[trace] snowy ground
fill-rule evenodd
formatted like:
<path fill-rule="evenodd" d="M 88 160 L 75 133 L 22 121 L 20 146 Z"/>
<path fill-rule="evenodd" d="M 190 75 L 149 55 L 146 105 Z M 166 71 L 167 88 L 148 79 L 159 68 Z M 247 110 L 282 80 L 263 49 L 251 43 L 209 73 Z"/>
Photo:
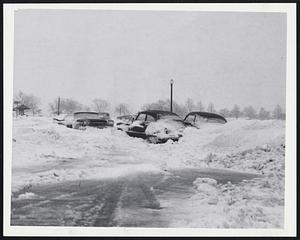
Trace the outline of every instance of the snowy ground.
<path fill-rule="evenodd" d="M 34 198 L 34 194 L 30 191 L 30 186 L 41 186 L 56 183 L 63 183 L 67 181 L 108 179 L 146 173 L 161 174 L 187 168 L 202 169 L 228 169 L 241 172 L 259 174 L 264 177 L 245 180 L 239 183 L 221 182 L 209 177 L 200 177 L 195 179 L 193 183 L 193 194 L 187 199 L 161 200 L 161 205 L 166 207 L 164 211 L 168 216 L 168 226 L 175 227 L 265 228 L 282 228 L 284 217 L 284 173 L 285 139 L 285 122 L 277 120 L 233 120 L 224 125 L 211 126 L 200 129 L 187 128 L 179 141 L 155 145 L 140 139 L 128 137 L 125 133 L 112 128 L 102 130 L 90 128 L 85 131 L 69 129 L 63 126 L 54 124 L 51 119 L 39 117 L 35 118 L 14 119 L 13 128 L 12 194 L 13 199 L 29 199 Z"/>

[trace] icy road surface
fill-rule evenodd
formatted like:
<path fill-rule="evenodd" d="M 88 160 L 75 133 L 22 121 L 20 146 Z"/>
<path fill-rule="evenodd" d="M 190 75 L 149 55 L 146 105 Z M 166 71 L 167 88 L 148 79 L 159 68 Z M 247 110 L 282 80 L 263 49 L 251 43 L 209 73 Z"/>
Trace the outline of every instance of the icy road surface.
<path fill-rule="evenodd" d="M 235 184 L 240 182 L 245 179 L 250 179 L 261 175 L 247 174 L 224 170 L 208 169 L 203 169 L 199 170 L 191 168 L 157 174 L 145 173 L 147 174 L 136 174 L 129 176 L 103 180 L 91 180 L 75 181 L 39 186 L 33 186 L 29 189 L 31 193 L 24 198 L 19 198 L 20 194 L 24 196 L 24 191 L 16 192 L 12 204 L 12 225 L 39 226 L 37 225 L 52 226 L 94 226 L 109 227 L 113 226 L 134 227 L 168 227 L 183 221 L 192 221 L 189 218 L 189 209 L 182 207 L 182 203 L 189 201 L 196 191 L 193 186 L 193 182 L 199 177 L 216 179 L 218 183 L 223 184 L 229 181 Z M 203 209 L 197 207 L 199 217 Z M 212 201 L 211 205 L 216 205 Z"/>
<path fill-rule="evenodd" d="M 170 141 L 164 144 L 150 144 L 141 139 L 131 138 L 124 133 L 113 128 L 99 130 L 91 127 L 85 131 L 71 129 L 52 123 L 51 119 L 37 117 L 33 118 L 14 119 L 12 146 L 12 204 L 11 225 L 121 226 L 144 227 L 199 227 L 222 228 L 282 228 L 284 221 L 285 134 L 285 122 L 277 120 L 230 120 L 226 125 L 217 125 L 200 129 L 186 128 L 181 139 L 175 143 Z"/>

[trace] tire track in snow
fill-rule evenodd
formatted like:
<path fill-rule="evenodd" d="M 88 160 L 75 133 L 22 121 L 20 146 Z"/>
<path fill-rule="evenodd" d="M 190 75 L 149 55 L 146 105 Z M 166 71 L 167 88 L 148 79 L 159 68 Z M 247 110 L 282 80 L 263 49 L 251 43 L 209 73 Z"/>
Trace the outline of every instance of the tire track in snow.
<path fill-rule="evenodd" d="M 93 226 L 97 226 L 106 227 L 115 226 L 116 224 L 114 220 L 114 217 L 115 211 L 118 205 L 119 200 L 123 190 L 124 186 L 122 183 L 118 182 L 113 182 L 107 189 L 106 187 L 107 192 L 105 194 L 103 207 L 102 205 L 101 209 L 97 212 L 97 216 L 93 223 Z"/>
<path fill-rule="evenodd" d="M 236 173 L 231 171 L 199 170 L 187 169 L 185 170 L 172 171 L 168 173 L 151 173 L 134 175 L 104 180 L 103 179 L 80 181 L 66 182 L 49 185 L 45 185 L 33 186 L 27 196 L 34 196 L 31 198 L 21 198 L 17 197 L 12 199 L 12 208 L 11 223 L 16 226 L 20 225 L 35 226 L 86 226 L 109 227 L 117 226 L 124 227 L 168 227 L 170 224 L 170 214 L 178 211 L 178 204 L 183 203 L 193 194 L 192 183 L 198 177 L 211 177 L 221 182 L 230 180 L 239 182 L 244 178 L 250 178 L 256 176 L 242 173 Z"/>

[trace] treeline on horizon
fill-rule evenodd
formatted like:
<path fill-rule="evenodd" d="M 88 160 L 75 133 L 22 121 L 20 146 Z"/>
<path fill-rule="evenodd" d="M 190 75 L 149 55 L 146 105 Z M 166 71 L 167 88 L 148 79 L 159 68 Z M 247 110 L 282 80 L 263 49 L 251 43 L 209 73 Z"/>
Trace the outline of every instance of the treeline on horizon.
<path fill-rule="evenodd" d="M 236 103 L 231 109 L 225 108 L 217 110 L 212 101 L 206 106 L 200 101 L 195 102 L 193 99 L 189 98 L 182 105 L 173 100 L 173 112 L 184 118 L 189 112 L 196 111 L 202 111 L 216 113 L 228 118 L 236 118 L 259 119 L 263 120 L 272 119 L 285 119 L 285 112 L 281 106 L 278 103 L 271 112 L 262 107 L 257 110 L 251 105 L 242 108 Z M 58 100 L 59 102 L 59 113 L 72 113 L 78 111 L 113 112 L 118 115 L 124 115 L 133 114 L 128 103 L 120 103 L 113 107 L 108 101 L 98 98 L 94 99 L 90 105 L 85 105 L 71 98 L 57 98 L 48 104 L 48 111 L 51 114 L 58 114 Z M 33 94 L 27 94 L 21 91 L 19 91 L 17 95 L 14 96 L 14 104 L 23 104 L 29 107 L 32 115 L 41 115 L 42 111 L 40 107 L 41 100 Z M 170 100 L 159 100 L 155 102 L 143 105 L 140 110 L 161 110 L 170 111 Z"/>

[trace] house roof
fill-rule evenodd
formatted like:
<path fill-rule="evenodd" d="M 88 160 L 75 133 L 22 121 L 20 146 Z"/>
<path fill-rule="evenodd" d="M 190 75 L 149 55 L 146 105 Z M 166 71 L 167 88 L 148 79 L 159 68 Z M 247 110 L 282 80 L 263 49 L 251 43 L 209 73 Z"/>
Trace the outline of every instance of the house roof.
<path fill-rule="evenodd" d="M 25 110 L 30 109 L 30 108 L 23 104 L 22 104 L 18 106 L 13 109 L 14 110 Z"/>

